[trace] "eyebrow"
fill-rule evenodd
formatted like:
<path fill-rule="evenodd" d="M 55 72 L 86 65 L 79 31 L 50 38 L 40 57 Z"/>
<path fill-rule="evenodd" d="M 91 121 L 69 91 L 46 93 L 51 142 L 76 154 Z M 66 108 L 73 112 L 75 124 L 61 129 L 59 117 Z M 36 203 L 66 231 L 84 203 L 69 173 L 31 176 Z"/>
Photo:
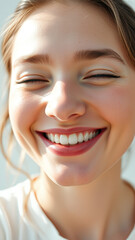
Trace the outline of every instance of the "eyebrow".
<path fill-rule="evenodd" d="M 96 50 L 82 50 L 75 53 L 74 58 L 75 61 L 84 59 L 85 60 L 96 59 L 102 57 L 107 57 L 112 58 L 122 63 L 123 64 L 125 64 L 124 60 L 121 57 L 118 53 L 111 49 L 100 49 Z"/>
<path fill-rule="evenodd" d="M 81 50 L 74 53 L 73 59 L 76 63 L 76 61 L 87 60 L 91 60 L 103 57 L 107 57 L 112 58 L 120 62 L 125 65 L 125 63 L 124 61 L 118 53 L 111 49 L 98 49 L 96 50 Z M 25 63 L 40 64 L 51 64 L 52 62 L 52 61 L 48 54 L 36 54 L 38 55 L 26 56 L 25 56 L 21 58 L 16 60 L 14 64 L 14 67 L 21 64 Z"/>
<path fill-rule="evenodd" d="M 14 68 L 15 67 L 18 65 L 26 63 L 39 64 L 51 64 L 52 61 L 51 60 L 48 54 L 43 55 L 41 54 L 36 54 L 38 55 L 26 56 L 25 56 L 16 60 L 14 64 Z"/>

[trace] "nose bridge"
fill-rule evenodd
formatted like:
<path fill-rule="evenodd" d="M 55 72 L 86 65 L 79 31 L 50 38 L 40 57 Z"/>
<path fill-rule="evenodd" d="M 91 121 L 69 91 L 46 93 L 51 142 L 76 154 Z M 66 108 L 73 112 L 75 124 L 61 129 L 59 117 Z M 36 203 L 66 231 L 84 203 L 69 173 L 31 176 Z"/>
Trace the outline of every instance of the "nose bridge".
<path fill-rule="evenodd" d="M 68 85 L 70 84 L 65 84 L 65 83 L 61 81 L 57 81 L 59 82 L 56 82 L 53 88 L 49 97 L 49 99 L 48 104 L 51 105 L 58 105 L 58 107 L 65 104 L 67 105 L 67 102 L 69 102 L 72 94 L 70 90 L 71 90 L 71 86 Z"/>
<path fill-rule="evenodd" d="M 61 81 L 60 81 L 56 82 L 56 83 L 52 91 L 51 96 L 52 101 L 60 100 L 59 104 L 60 102 L 62 105 L 62 102 L 65 103 L 63 102 L 67 100 L 65 99 L 69 97 L 68 85 Z"/>
<path fill-rule="evenodd" d="M 51 116 L 49 117 L 54 117 L 62 121 L 65 121 L 71 118 L 79 116 L 83 114 L 85 110 L 83 105 L 85 105 L 81 102 L 81 98 L 80 100 L 75 93 L 72 85 L 69 84 L 71 83 L 67 83 L 60 81 L 58 81 L 54 86 L 49 96 L 45 111 L 46 115 Z"/>

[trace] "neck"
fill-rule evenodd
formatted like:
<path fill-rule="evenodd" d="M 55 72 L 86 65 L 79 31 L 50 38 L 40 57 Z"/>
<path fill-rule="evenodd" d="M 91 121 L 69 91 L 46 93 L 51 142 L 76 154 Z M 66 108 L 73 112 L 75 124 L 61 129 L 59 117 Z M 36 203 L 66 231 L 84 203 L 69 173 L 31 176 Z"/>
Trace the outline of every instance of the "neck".
<path fill-rule="evenodd" d="M 122 220 L 126 218 L 126 212 L 124 211 L 127 204 L 129 205 L 129 198 L 130 200 L 130 206 L 133 205 L 133 196 L 129 187 L 126 186 L 120 178 L 121 166 L 120 162 L 111 169 L 105 173 L 96 180 L 86 185 L 78 186 L 73 186 L 67 187 L 59 186 L 53 183 L 43 172 L 40 177 L 36 182 L 35 187 L 36 196 L 42 208 L 61 234 L 69 239 L 84 239 L 84 233 L 89 236 L 88 239 L 91 239 L 90 236 L 91 234 L 92 239 L 111 239 L 112 238 L 105 238 L 105 235 L 107 235 L 112 231 L 115 225 L 118 227 L 123 221 L 123 225 L 126 223 Z M 95 233 L 99 236 L 96 238 Z M 106 228 L 107 230 L 106 234 L 105 234 Z"/>

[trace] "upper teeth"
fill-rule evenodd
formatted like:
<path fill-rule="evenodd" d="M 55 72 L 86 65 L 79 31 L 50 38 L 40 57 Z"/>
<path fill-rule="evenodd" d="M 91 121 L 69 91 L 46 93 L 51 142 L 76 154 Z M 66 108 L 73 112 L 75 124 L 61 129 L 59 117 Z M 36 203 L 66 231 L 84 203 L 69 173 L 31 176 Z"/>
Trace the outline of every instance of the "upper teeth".
<path fill-rule="evenodd" d="M 59 143 L 63 145 L 74 145 L 78 143 L 81 143 L 85 141 L 86 142 L 91 139 L 98 135 L 99 131 L 97 130 L 92 132 L 88 133 L 90 132 L 80 133 L 82 132 L 78 133 L 74 133 L 69 135 L 63 134 L 54 134 L 52 133 L 46 134 L 48 138 L 51 142 L 54 142 L 58 144 Z"/>

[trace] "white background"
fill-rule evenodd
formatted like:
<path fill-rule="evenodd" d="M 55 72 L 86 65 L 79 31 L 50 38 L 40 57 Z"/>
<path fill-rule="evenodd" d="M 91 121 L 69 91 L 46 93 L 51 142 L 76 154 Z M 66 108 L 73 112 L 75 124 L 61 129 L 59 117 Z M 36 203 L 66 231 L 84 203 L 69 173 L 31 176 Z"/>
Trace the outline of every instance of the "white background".
<path fill-rule="evenodd" d="M 0 151 L 0 189 L 6 188 L 16 183 L 17 182 L 21 181 L 25 178 L 23 176 L 17 175 L 9 168 L 8 167 Z M 9 15 L 13 12 L 16 6 L 19 1 L 17 0 L 0 0 L 0 29 L 1 29 Z M 131 155 L 130 164 L 128 164 L 128 168 L 125 169 L 127 169 L 124 173 L 125 176 L 131 181 L 135 183 L 135 146 L 133 146 L 133 150 Z M 39 172 L 39 168 L 33 162 L 29 157 L 27 157 L 23 165 L 26 170 L 30 173 L 35 173 Z M 0 71 L 0 94 L 1 94 L 3 90 L 2 87 L 2 82 L 4 78 L 4 74 L 5 75 L 3 66 L 1 64 Z M 126 2 L 128 2 L 135 10 L 135 0 L 126 0 Z M 15 158 L 17 162 L 19 157 L 19 152 L 18 148 L 17 148 L 14 154 L 14 158 Z"/>

